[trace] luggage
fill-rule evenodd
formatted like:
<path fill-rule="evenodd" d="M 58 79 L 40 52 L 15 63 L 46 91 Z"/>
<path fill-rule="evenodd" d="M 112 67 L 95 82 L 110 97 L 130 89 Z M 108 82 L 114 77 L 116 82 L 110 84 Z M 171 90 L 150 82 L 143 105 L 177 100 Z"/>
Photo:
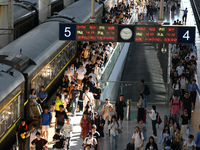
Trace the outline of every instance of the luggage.
<path fill-rule="evenodd" d="M 31 106 L 31 110 L 35 117 L 39 117 L 43 111 L 41 105 L 39 104 L 32 104 Z"/>
<path fill-rule="evenodd" d="M 18 135 L 16 135 L 16 144 L 13 145 L 13 150 L 19 150 L 18 141 Z"/>
<path fill-rule="evenodd" d="M 137 122 L 139 122 L 142 118 L 143 122 L 146 122 L 146 109 L 144 108 L 138 108 L 137 111 Z"/>
<path fill-rule="evenodd" d="M 128 143 L 126 147 L 126 150 L 134 150 L 134 144 Z"/>

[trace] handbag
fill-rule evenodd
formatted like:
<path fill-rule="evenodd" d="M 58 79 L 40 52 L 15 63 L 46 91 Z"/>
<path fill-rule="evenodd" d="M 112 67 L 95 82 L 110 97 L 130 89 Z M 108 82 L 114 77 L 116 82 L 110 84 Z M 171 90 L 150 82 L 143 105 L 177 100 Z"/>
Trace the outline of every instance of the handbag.
<path fill-rule="evenodd" d="M 122 130 L 121 129 L 117 129 L 119 134 L 123 133 L 122 132 Z"/>

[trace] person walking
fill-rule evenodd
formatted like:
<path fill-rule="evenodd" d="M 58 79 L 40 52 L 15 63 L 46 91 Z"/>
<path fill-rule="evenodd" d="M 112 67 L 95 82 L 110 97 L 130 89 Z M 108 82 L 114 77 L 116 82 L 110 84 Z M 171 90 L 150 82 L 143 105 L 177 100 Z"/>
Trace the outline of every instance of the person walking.
<path fill-rule="evenodd" d="M 21 119 L 21 122 L 17 128 L 16 132 L 17 130 L 16 134 L 18 137 L 19 146 L 19 150 L 27 150 L 27 145 L 28 131 L 28 125 L 26 123 L 25 119 Z"/>
<path fill-rule="evenodd" d="M 184 141 L 183 146 L 182 145 L 183 150 L 195 150 L 196 146 L 194 139 L 194 137 L 191 133 L 188 138 L 188 140 Z"/>
<path fill-rule="evenodd" d="M 152 123 L 153 135 L 154 139 L 158 138 L 157 137 L 157 133 L 156 124 L 156 117 L 157 113 L 156 110 L 156 106 L 154 105 L 153 104 L 151 112 L 148 112 L 149 115 L 151 119 Z"/>
<path fill-rule="evenodd" d="M 62 101 L 60 93 L 57 93 L 56 95 L 55 108 L 56 112 L 59 112 L 60 110 L 59 106 L 62 105 L 63 105 L 63 99 Z"/>
<path fill-rule="evenodd" d="M 181 133 L 183 137 L 184 140 L 188 140 L 187 139 L 189 132 L 189 127 L 190 121 L 189 117 L 187 113 L 187 111 L 185 108 L 183 115 L 182 114 L 179 120 L 179 121 L 181 125 Z"/>
<path fill-rule="evenodd" d="M 192 81 L 192 84 L 189 85 L 190 95 L 192 99 L 193 103 L 193 109 L 195 109 L 195 104 L 196 102 L 197 90 L 200 96 L 200 91 L 198 85 L 197 86 L 196 81 L 194 78 Z"/>
<path fill-rule="evenodd" d="M 188 91 L 186 91 L 185 94 L 184 98 L 182 99 L 183 105 L 183 110 L 185 110 L 186 108 L 188 115 L 189 119 L 191 119 L 191 111 L 193 111 L 193 102 L 190 96 Z"/>
<path fill-rule="evenodd" d="M 44 147 L 45 149 L 47 142 L 48 144 L 48 141 L 42 138 L 41 139 L 41 135 L 38 131 L 36 134 L 36 137 L 38 137 L 31 142 L 33 146 L 34 146 L 36 150 L 44 150 Z M 21 149 L 19 150 L 23 150 L 25 149 Z"/>
<path fill-rule="evenodd" d="M 67 144 L 67 150 L 71 149 L 70 148 L 70 143 L 72 135 L 73 127 L 73 126 L 74 125 L 70 124 L 70 120 L 68 117 L 67 121 L 66 125 L 65 123 L 63 127 L 64 131 L 64 134 L 66 138 Z"/>
<path fill-rule="evenodd" d="M 65 111 L 64 110 L 64 106 L 62 105 L 59 106 L 60 110 L 61 111 L 56 112 L 56 117 L 55 126 L 57 130 L 57 128 L 60 129 L 62 131 L 63 126 L 65 122 L 65 118 L 67 122 L 68 117 Z"/>
<path fill-rule="evenodd" d="M 180 111 L 182 107 L 182 102 L 179 100 L 177 95 L 174 95 L 174 99 L 171 100 L 169 105 L 169 109 L 175 122 L 176 122 L 177 128 L 179 125 L 179 119 Z"/>
<path fill-rule="evenodd" d="M 162 130 L 160 136 L 159 140 L 159 144 L 163 144 L 162 145 L 163 150 L 166 146 L 166 143 L 169 139 L 170 141 L 172 137 L 169 127 L 169 125 L 165 125 L 164 129 Z"/>
<path fill-rule="evenodd" d="M 90 102 L 94 109 L 95 105 L 94 100 L 94 96 L 93 95 L 90 91 L 89 93 L 89 89 L 87 86 L 85 89 L 85 93 L 83 93 L 83 109 L 85 109 L 85 105 L 86 106 L 88 101 L 90 101 Z M 83 111 L 84 113 L 84 110 Z"/>
<path fill-rule="evenodd" d="M 95 138 L 94 138 L 92 133 L 90 130 L 89 135 L 89 136 L 85 138 L 83 142 L 83 147 L 84 145 L 85 150 L 94 150 L 95 146 L 96 148 L 97 142 Z"/>
<path fill-rule="evenodd" d="M 87 116 L 87 112 L 86 114 L 84 111 L 83 116 L 80 122 L 81 131 L 81 135 L 79 136 L 82 138 L 83 142 L 85 138 L 89 132 L 89 131 L 91 128 L 91 122 L 89 118 Z"/>
<path fill-rule="evenodd" d="M 99 88 L 99 83 L 97 82 L 94 88 L 93 92 L 95 103 L 95 110 L 98 111 L 100 104 L 102 100 L 102 92 L 100 86 Z"/>
<path fill-rule="evenodd" d="M 115 109 L 117 113 L 117 117 L 118 119 L 117 120 L 121 119 L 120 120 L 120 125 L 121 127 L 123 122 L 124 116 L 124 108 L 125 110 L 125 115 L 126 113 L 126 108 L 127 106 L 125 102 L 123 101 L 124 97 L 123 95 L 120 95 L 120 100 L 117 101 L 115 105 Z"/>
<path fill-rule="evenodd" d="M 44 111 L 44 107 L 46 104 L 46 100 L 48 96 L 47 92 L 44 90 L 44 86 L 41 86 L 40 88 L 40 92 L 39 90 L 37 97 L 38 95 L 38 99 L 41 106 Z"/>
<path fill-rule="evenodd" d="M 149 139 L 149 141 L 146 145 L 145 150 L 158 150 L 157 144 L 155 142 L 153 136 L 150 136 Z"/>
<path fill-rule="evenodd" d="M 106 102 L 103 106 L 102 111 L 102 116 L 104 116 L 105 124 L 105 129 L 107 135 L 108 133 L 108 129 L 109 115 L 110 106 L 111 106 L 110 102 L 108 98 L 106 98 L 105 101 Z"/>
<path fill-rule="evenodd" d="M 70 98 L 71 96 L 72 106 L 72 112 L 74 116 L 76 115 L 76 111 L 77 107 L 80 94 L 80 90 L 78 88 L 78 84 L 76 84 L 74 88 L 74 89 L 71 90 L 71 94 Z"/>
<path fill-rule="evenodd" d="M 135 145 L 135 149 L 133 150 L 142 150 L 144 145 L 144 139 L 143 135 L 138 126 L 135 127 L 135 132 L 134 132 L 132 137 L 133 139 L 132 143 L 130 143 Z"/>
<path fill-rule="evenodd" d="M 56 129 L 56 132 L 54 136 L 53 137 L 53 141 L 55 144 L 53 146 L 54 150 L 61 150 L 65 149 L 66 150 L 66 138 L 62 133 L 61 135 L 61 130 L 60 129 Z"/>
<path fill-rule="evenodd" d="M 187 15 L 188 11 L 186 6 L 185 10 L 181 10 L 185 13 L 184 14 L 182 18 L 182 22 L 185 22 L 186 25 L 187 17 Z"/>
<path fill-rule="evenodd" d="M 114 116 L 112 116 L 112 121 L 108 128 L 110 129 L 110 138 L 111 150 L 117 150 L 118 148 L 118 144 L 119 134 L 118 130 L 120 127 L 119 123 L 117 122 L 117 118 Z"/>
<path fill-rule="evenodd" d="M 97 126 L 96 128 L 96 125 L 92 125 L 91 129 L 92 127 L 92 132 L 93 136 L 96 140 L 97 141 L 97 145 L 95 146 L 95 150 L 99 150 L 100 138 L 100 133 L 97 131 L 96 130 Z"/>
<path fill-rule="evenodd" d="M 42 133 L 45 139 L 48 140 L 48 133 L 52 118 L 52 114 L 49 112 L 48 111 L 48 106 L 44 106 L 44 111 L 45 112 L 41 113 L 40 120 L 40 127 L 42 127 Z"/>
<path fill-rule="evenodd" d="M 196 146 L 196 150 L 200 150 L 200 124 L 199 126 L 199 130 L 196 134 L 195 139 Z"/>
<path fill-rule="evenodd" d="M 29 139 L 30 143 L 29 146 L 30 150 L 34 150 L 34 147 L 31 142 L 38 137 L 36 137 L 37 129 L 36 130 L 37 125 L 36 124 L 32 124 L 31 127 L 31 129 L 29 133 L 28 132 L 28 136 L 31 138 Z"/>
<path fill-rule="evenodd" d="M 144 100 L 143 95 L 144 94 L 140 93 L 140 98 L 138 103 L 137 104 L 137 110 L 138 108 L 137 113 L 137 117 L 138 115 L 137 120 L 139 122 L 141 120 L 145 121 L 144 114 Z"/>
<path fill-rule="evenodd" d="M 144 108 L 148 107 L 147 106 L 147 95 L 145 94 L 146 90 L 145 92 L 146 88 L 145 90 L 146 86 L 144 83 L 144 79 L 142 79 L 141 82 L 141 94 L 143 94 L 144 102 Z"/>
<path fill-rule="evenodd" d="M 181 150 L 182 149 L 183 139 L 183 138 L 180 132 L 180 128 L 178 128 L 176 129 L 176 133 L 172 138 L 172 143 L 174 143 L 176 145 L 177 149 L 177 150 Z"/>

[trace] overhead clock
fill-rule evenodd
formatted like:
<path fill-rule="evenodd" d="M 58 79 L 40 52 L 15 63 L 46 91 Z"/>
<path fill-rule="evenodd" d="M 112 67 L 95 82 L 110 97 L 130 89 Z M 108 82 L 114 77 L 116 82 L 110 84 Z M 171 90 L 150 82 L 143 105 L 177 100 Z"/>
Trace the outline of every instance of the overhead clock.
<path fill-rule="evenodd" d="M 133 34 L 131 29 L 127 28 L 123 28 L 120 32 L 120 36 L 123 40 L 127 40 L 131 39 L 131 38 Z"/>

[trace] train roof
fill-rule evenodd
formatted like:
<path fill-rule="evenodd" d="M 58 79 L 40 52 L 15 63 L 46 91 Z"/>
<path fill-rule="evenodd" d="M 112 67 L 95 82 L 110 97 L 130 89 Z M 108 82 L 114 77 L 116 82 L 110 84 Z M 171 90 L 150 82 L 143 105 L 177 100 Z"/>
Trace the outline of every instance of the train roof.
<path fill-rule="evenodd" d="M 39 67 L 47 59 L 56 52 L 59 48 L 65 44 L 66 44 L 66 41 L 59 41 L 59 22 L 66 22 L 71 23 L 71 21 L 67 19 L 63 18 L 64 16 L 68 17 L 69 15 L 74 17 L 76 22 L 84 22 L 90 18 L 90 11 L 91 1 L 89 0 L 81 0 L 71 5 L 60 12 L 58 16 L 54 16 L 52 19 L 48 20 L 35 28 L 29 32 L 12 42 L 4 47 L 0 50 L 0 55 L 4 55 L 6 53 L 10 53 L 19 54 L 21 48 L 21 54 L 30 59 L 37 65 L 32 65 L 26 69 L 23 70 L 23 73 L 31 74 L 35 69 L 32 68 L 37 67 Z M 96 10 L 100 8 L 101 4 L 95 4 Z M 77 9 L 81 7 L 81 9 Z"/>
<path fill-rule="evenodd" d="M 13 13 L 14 11 L 13 16 L 14 22 L 22 20 L 23 18 L 28 16 L 32 14 L 32 13 L 36 13 L 32 6 L 31 6 L 32 4 L 30 3 L 26 4 L 28 3 L 20 2 L 16 2 L 18 3 L 14 3 L 13 9 L 14 9 Z"/>
<path fill-rule="evenodd" d="M 88 16 L 92 16 L 90 15 L 91 13 L 91 0 L 81 0 L 79 1 L 74 3 L 69 6 L 65 9 L 64 9 L 57 14 L 61 16 L 66 16 L 70 18 L 74 18 L 75 17 L 74 21 L 78 23 L 82 23 L 87 21 L 88 20 Z M 102 4 L 98 4 L 100 3 L 95 2 L 95 12 L 99 10 L 102 6 Z"/>
<path fill-rule="evenodd" d="M 7 65 L 3 64 L 0 63 L 0 84 L 1 82 L 0 87 L 0 102 L 6 98 L 10 93 L 25 81 L 24 78 L 24 76 L 18 71 Z M 13 76 L 12 74 L 13 72 Z"/>

